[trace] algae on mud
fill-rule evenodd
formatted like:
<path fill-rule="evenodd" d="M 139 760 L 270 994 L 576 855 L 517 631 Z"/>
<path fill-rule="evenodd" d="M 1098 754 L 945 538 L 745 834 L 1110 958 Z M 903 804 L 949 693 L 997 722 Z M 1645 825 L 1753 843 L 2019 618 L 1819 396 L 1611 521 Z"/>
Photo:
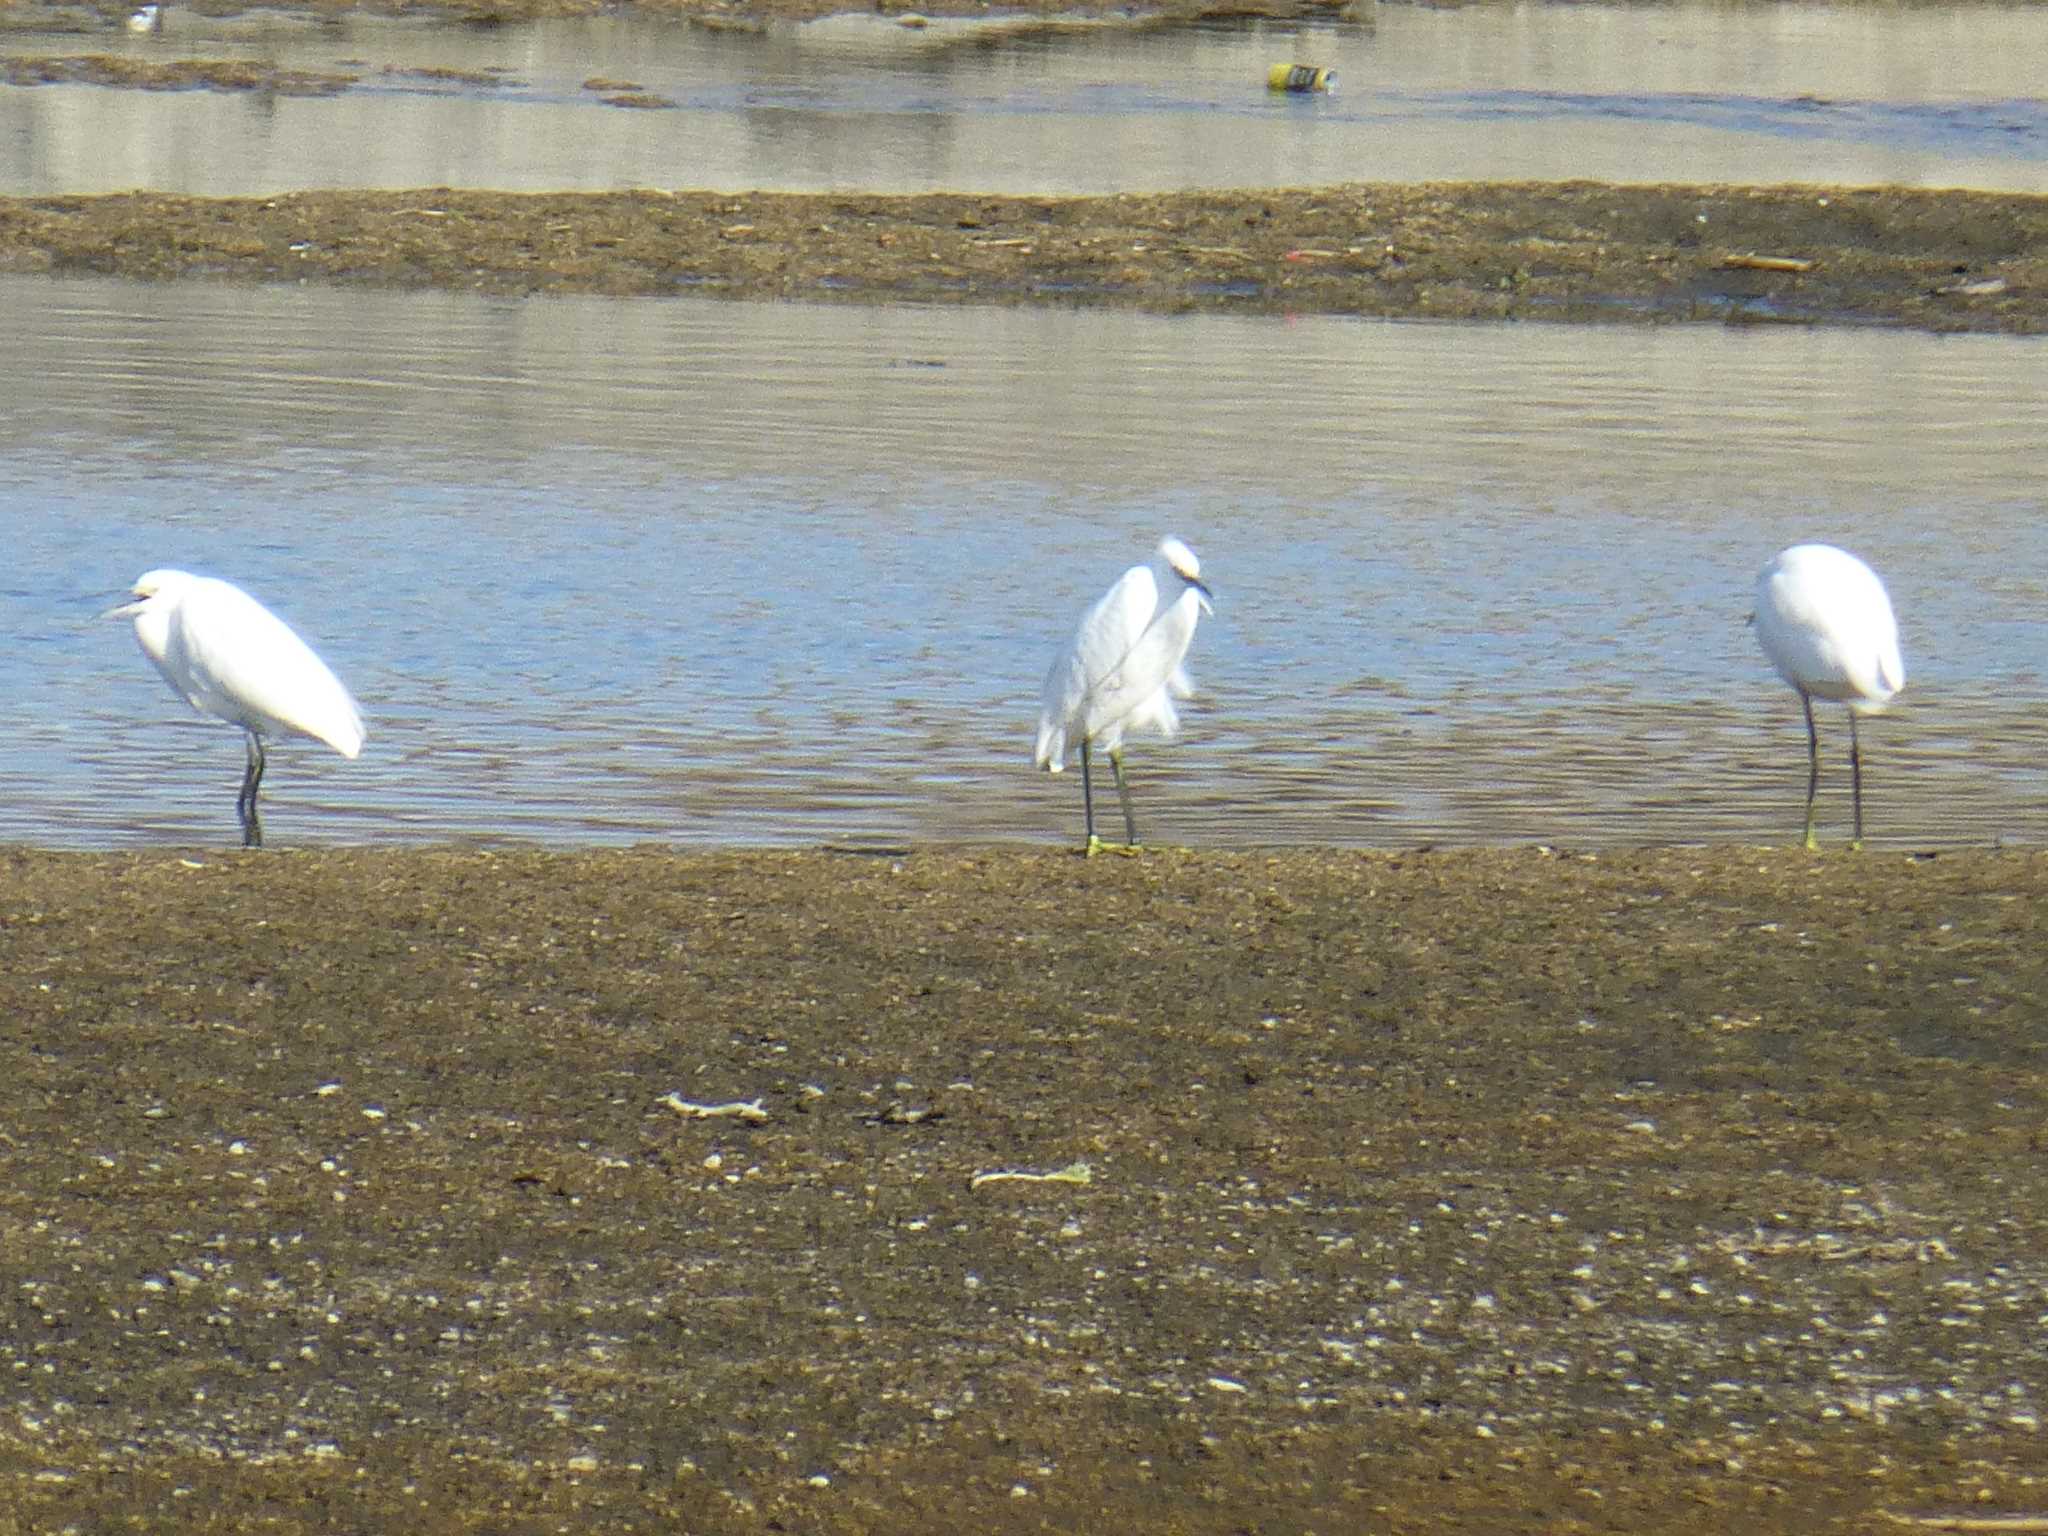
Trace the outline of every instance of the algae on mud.
<path fill-rule="evenodd" d="M 264 199 L 207 199 L 156 194 L 0 199 L 0 272 L 380 284 L 527 294 L 706 295 L 830 302 L 1112 306 L 1168 313 L 1341 314 L 1391 318 L 1888 324 L 1941 331 L 2048 332 L 2048 197 L 1892 188 L 1765 188 L 1509 183 L 1393 185 L 1083 197 L 663 192 L 517 195 L 454 190 L 305 192 Z"/>
<path fill-rule="evenodd" d="M 1062 851 L 920 849 L 907 854 L 395 851 L 0 856 L 0 1005 L 10 1052 L 1 1135 L 11 1413 L 0 1419 L 0 1479 L 22 1528 L 204 1523 L 212 1530 L 1078 1530 L 1868 1530 L 1879 1512 L 2042 1509 L 2048 1234 L 2040 1164 L 2048 1115 L 2048 854 L 1850 855 L 1719 847 L 1622 853 L 1179 853 L 1087 862 Z M 666 1098 L 762 1102 L 767 1121 L 682 1119 Z M 971 1183 L 987 1170 L 1049 1171 L 1082 1161 L 1090 1183 Z"/>

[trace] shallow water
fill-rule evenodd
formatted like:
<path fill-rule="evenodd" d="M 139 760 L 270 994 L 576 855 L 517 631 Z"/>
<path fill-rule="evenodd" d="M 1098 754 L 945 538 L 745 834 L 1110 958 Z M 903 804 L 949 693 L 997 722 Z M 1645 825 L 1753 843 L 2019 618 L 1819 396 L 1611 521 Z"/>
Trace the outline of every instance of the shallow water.
<path fill-rule="evenodd" d="M 1753 573 L 1776 547 L 1811 536 L 1848 544 L 1885 572 L 1901 615 L 1911 682 L 1900 707 L 1865 730 L 1872 842 L 1897 846 L 2041 840 L 2045 543 L 2037 449 L 2048 426 L 2048 353 L 2038 343 L 1843 331 L 1451 326 L 584 299 L 503 302 L 456 295 L 0 281 L 0 323 L 16 345 L 0 436 L 0 687 L 17 724 L 0 742 L 0 839 L 66 846 L 231 841 L 240 744 L 165 690 L 120 624 L 96 618 L 143 568 L 169 563 L 230 575 L 291 618 L 362 698 L 372 740 L 356 764 L 299 741 L 272 752 L 267 829 L 276 844 L 453 838 L 758 843 L 1076 836 L 1080 785 L 1029 771 L 1038 684 L 1081 608 L 1166 529 L 1195 544 L 1219 598 L 1190 659 L 1201 692 L 1176 743 L 1132 745 L 1142 833 L 1195 844 L 1784 840 L 1796 832 L 1805 777 L 1799 710 L 1745 630 Z M 1824 783 L 1824 831 L 1846 835 L 1847 784 Z"/>
<path fill-rule="evenodd" d="M 606 17 L 486 30 L 452 23 L 201 17 L 172 4 L 163 34 L 139 38 L 95 20 L 88 31 L 0 31 L 0 47 L 26 54 L 109 52 L 143 59 L 242 58 L 363 77 L 347 94 L 326 99 L 68 86 L 0 87 L 0 193 L 31 195 L 145 189 L 240 196 L 316 187 L 455 185 L 487 189 L 944 190 L 1051 194 L 1442 178 L 1937 185 L 2048 192 L 2048 115 L 2038 65 L 2048 54 L 2048 8 L 2010 3 L 1880 7 L 1860 4 L 1366 6 L 1356 25 L 1218 27 L 1166 32 L 942 22 L 918 31 L 862 16 L 740 34 Z M 1263 88 L 1269 64 L 1294 60 L 1337 69 L 1335 95 L 1292 98 Z M 662 111 L 612 107 L 590 81 L 629 83 L 672 104 Z M 487 82 L 424 76 L 435 69 L 487 76 Z"/>

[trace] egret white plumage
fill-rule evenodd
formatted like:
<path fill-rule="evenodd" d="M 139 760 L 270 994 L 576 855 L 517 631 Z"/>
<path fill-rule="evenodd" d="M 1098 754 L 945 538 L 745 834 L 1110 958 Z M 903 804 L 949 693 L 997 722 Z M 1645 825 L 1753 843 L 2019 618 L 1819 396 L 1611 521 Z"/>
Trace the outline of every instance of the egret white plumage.
<path fill-rule="evenodd" d="M 1815 699 L 1845 703 L 1850 714 L 1854 847 L 1862 844 L 1862 804 L 1857 716 L 1881 712 L 1906 683 L 1894 610 L 1881 580 L 1865 562 L 1843 550 L 1824 544 L 1801 544 L 1782 551 L 1762 570 L 1757 581 L 1754 623 L 1761 646 L 1777 672 L 1800 695 L 1809 737 L 1809 779 L 1806 804 L 1805 847 L 1817 849 L 1814 820 L 1819 771 L 1819 747 L 1812 706 Z"/>
<path fill-rule="evenodd" d="M 247 847 L 262 844 L 256 797 L 265 766 L 263 736 L 296 733 L 325 743 L 350 760 L 358 755 L 365 737 L 359 711 L 344 685 L 294 630 L 249 594 L 225 580 L 160 568 L 143 574 L 132 588 L 136 601 L 112 609 L 107 616 L 132 618 L 138 644 L 174 690 L 196 710 L 241 727 L 247 734 L 247 763 L 236 807 Z"/>
<path fill-rule="evenodd" d="M 1083 616 L 1073 638 L 1047 675 L 1034 755 L 1036 765 L 1053 773 L 1062 772 L 1069 747 L 1077 744 L 1083 773 L 1085 827 L 1089 854 L 1104 846 L 1094 831 L 1090 763 L 1091 745 L 1108 752 L 1127 829 L 1125 848 L 1136 849 L 1138 840 L 1121 756 L 1126 733 L 1147 728 L 1169 738 L 1179 729 L 1175 699 L 1192 697 L 1192 685 L 1182 665 L 1201 613 L 1210 611 L 1211 591 L 1200 579 L 1200 562 L 1184 542 L 1169 536 L 1159 544 L 1155 557 L 1177 585 L 1163 598 L 1161 581 L 1149 565 L 1131 566 Z"/>

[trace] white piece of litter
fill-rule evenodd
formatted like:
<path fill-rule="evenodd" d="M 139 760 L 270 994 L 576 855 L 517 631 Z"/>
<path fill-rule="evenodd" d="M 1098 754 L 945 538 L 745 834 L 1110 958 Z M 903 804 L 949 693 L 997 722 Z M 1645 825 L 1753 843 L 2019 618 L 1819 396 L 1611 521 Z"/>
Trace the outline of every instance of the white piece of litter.
<path fill-rule="evenodd" d="M 1092 1182 L 1092 1171 L 1087 1163 L 1078 1161 L 1048 1173 L 1023 1170 L 994 1170 L 977 1173 L 970 1178 L 970 1189 L 977 1189 L 987 1184 L 1010 1181 L 1031 1182 L 1055 1182 L 1085 1185 Z"/>
<path fill-rule="evenodd" d="M 734 1101 L 716 1104 L 700 1104 L 684 1100 L 672 1091 L 657 1102 L 686 1118 L 736 1117 L 752 1122 L 764 1122 L 770 1118 L 758 1098 L 751 1101 Z"/>

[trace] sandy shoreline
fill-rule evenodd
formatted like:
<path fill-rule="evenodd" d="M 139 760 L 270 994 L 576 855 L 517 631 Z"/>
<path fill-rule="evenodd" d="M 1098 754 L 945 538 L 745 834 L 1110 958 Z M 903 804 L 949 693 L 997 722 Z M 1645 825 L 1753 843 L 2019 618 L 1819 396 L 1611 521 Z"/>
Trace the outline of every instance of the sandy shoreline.
<path fill-rule="evenodd" d="M 12 1413 L 0 1419 L 0 1477 L 23 1528 L 129 1521 L 242 1530 L 1080 1530 L 1870 1530 L 1880 1511 L 2040 1511 L 2048 1224 L 2040 1174 L 2048 1101 L 2048 854 L 1810 856 L 1789 850 L 1162 853 L 1087 861 L 1061 850 L 927 848 L 896 859 L 777 853 L 375 851 L 0 855 L 0 981 L 11 1063 L 0 1118 Z"/>

